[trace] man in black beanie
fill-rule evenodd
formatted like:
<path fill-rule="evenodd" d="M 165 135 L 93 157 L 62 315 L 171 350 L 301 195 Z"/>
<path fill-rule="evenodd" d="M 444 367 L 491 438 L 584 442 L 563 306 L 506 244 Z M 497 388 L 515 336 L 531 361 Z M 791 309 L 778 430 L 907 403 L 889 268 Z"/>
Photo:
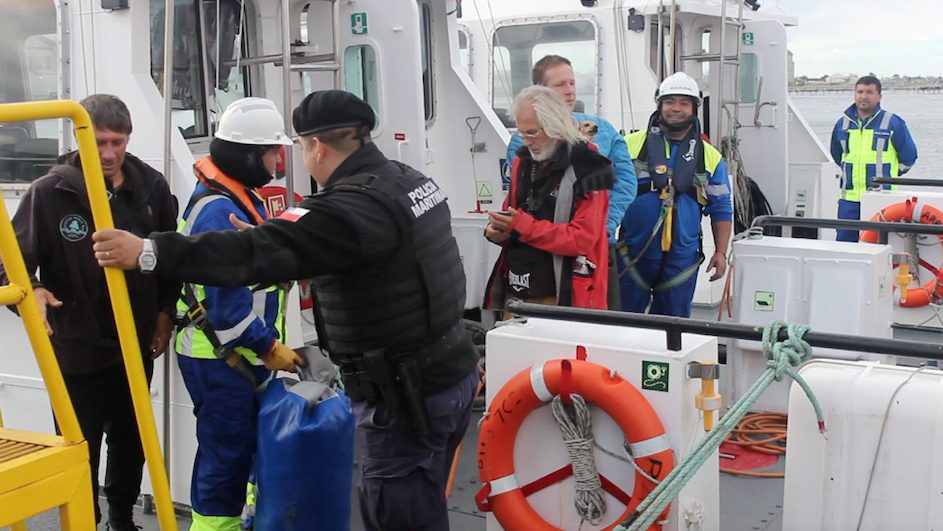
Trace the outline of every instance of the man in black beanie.
<path fill-rule="evenodd" d="M 177 305 L 178 327 L 175 346 L 179 368 L 193 403 L 196 417 L 198 449 L 193 467 L 191 483 L 191 511 L 194 527 L 205 530 L 238 529 L 256 445 L 257 388 L 271 378 L 273 370 L 295 370 L 301 358 L 285 344 L 284 317 L 281 313 L 284 292 L 276 287 L 220 287 L 217 281 L 206 285 L 186 283 Z M 292 140 L 284 133 L 283 120 L 273 102 L 260 98 L 244 98 L 231 103 L 221 116 L 218 129 L 210 145 L 210 155 L 196 162 L 194 168 L 198 181 L 177 231 L 187 235 L 234 228 L 230 216 L 252 225 L 261 223 L 268 217 L 263 201 L 255 191 L 272 180 L 280 146 L 292 145 Z"/>
<path fill-rule="evenodd" d="M 332 90 L 312 93 L 294 110 L 293 125 L 300 137 L 305 165 L 322 190 L 276 218 L 244 231 L 211 232 L 192 239 L 175 233 L 154 233 L 145 241 L 117 229 L 95 233 L 97 259 L 102 266 L 133 269 L 147 241 L 157 255 L 155 274 L 163 278 L 231 285 L 274 282 L 314 277 L 318 340 L 341 370 L 357 419 L 357 436 L 364 453 L 361 463 L 360 504 L 366 530 L 440 531 L 449 529 L 445 487 L 452 459 L 469 423 L 473 398 L 479 383 L 478 356 L 464 327 L 465 278 L 444 192 L 430 179 L 404 164 L 387 159 L 372 142 L 370 134 L 377 120 L 369 105 L 351 93 Z"/>

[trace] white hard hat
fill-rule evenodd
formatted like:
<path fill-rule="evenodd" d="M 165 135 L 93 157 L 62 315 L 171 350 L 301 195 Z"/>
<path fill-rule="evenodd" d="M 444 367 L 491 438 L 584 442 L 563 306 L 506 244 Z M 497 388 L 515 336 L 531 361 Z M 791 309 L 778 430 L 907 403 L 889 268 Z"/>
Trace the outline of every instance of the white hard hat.
<path fill-rule="evenodd" d="M 656 103 L 662 98 L 671 95 L 679 95 L 688 96 L 694 99 L 698 106 L 701 102 L 701 94 L 696 81 L 688 75 L 682 72 L 677 72 L 664 79 L 659 88 L 656 94 Z"/>
<path fill-rule="evenodd" d="M 221 116 L 214 136 L 219 139 L 239 144 L 258 145 L 293 145 L 292 139 L 285 133 L 283 117 L 272 101 L 263 98 L 247 97 L 232 102 L 225 110 Z"/>

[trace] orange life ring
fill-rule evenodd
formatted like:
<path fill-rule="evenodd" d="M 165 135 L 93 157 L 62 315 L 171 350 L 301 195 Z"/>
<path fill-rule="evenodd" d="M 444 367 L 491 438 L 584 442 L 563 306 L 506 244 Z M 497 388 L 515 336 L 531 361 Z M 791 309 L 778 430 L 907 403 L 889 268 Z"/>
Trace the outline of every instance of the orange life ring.
<path fill-rule="evenodd" d="M 514 460 L 514 443 L 521 424 L 532 411 L 549 402 L 565 387 L 572 386 L 571 392 L 581 395 L 586 401 L 600 408 L 613 418 L 625 435 L 636 465 L 658 481 L 662 481 L 675 466 L 675 459 L 661 422 L 653 408 L 634 385 L 602 366 L 585 360 L 554 360 L 523 370 L 506 383 L 496 395 L 480 428 L 478 449 L 480 478 L 482 483 L 482 499 L 487 499 L 487 510 L 491 510 L 504 528 L 513 531 L 550 531 L 558 529 L 544 520 L 528 503 L 515 475 Z M 639 504 L 657 486 L 636 471 L 634 491 L 623 514 L 605 530 L 610 530 L 629 517 Z M 655 524 L 648 529 L 659 530 L 662 526 Z"/>
<path fill-rule="evenodd" d="M 871 221 L 895 221 L 916 222 L 927 224 L 943 225 L 943 212 L 929 204 L 918 204 L 917 198 L 911 198 L 899 203 L 892 204 L 880 210 L 871 217 Z M 930 281 L 917 288 L 911 288 L 907 290 L 906 299 L 900 302 L 900 306 L 909 308 L 926 306 L 936 298 L 943 297 L 943 285 L 938 280 L 940 267 L 936 269 Z M 878 232 L 874 230 L 866 230 L 861 232 L 860 241 L 870 243 L 878 243 Z M 942 246 L 943 244 L 943 237 L 938 237 Z"/>

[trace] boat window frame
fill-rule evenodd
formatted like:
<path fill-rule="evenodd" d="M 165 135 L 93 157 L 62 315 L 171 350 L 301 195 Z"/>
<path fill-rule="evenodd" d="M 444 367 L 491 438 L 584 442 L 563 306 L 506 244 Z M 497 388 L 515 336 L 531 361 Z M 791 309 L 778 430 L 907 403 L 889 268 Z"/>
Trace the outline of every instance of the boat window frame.
<path fill-rule="evenodd" d="M 192 107 L 174 110 L 179 111 L 192 111 L 194 116 L 194 133 L 188 133 L 180 126 L 181 133 L 189 144 L 204 143 L 213 136 L 220 116 L 225 107 L 225 102 L 218 101 L 214 94 L 217 87 L 216 79 L 211 79 L 210 71 L 217 60 L 211 45 L 215 45 L 216 31 L 210 32 L 206 20 L 211 14 L 206 5 L 226 4 L 238 16 L 240 7 L 245 10 L 242 16 L 242 31 L 239 42 L 241 48 L 238 52 L 241 58 L 251 57 L 251 45 L 254 33 L 252 22 L 255 18 L 251 3 L 238 0 L 175 0 L 175 20 L 184 9 L 191 16 L 195 31 L 177 35 L 176 38 L 194 41 L 197 47 L 196 56 L 190 58 L 194 63 L 188 67 L 201 86 L 191 88 L 191 97 L 198 98 Z M 163 18 L 162 0 L 150 0 L 158 9 L 149 22 L 152 34 L 150 44 L 150 75 L 159 92 L 163 92 L 163 83 L 156 78 L 163 72 Z M 252 95 L 255 78 L 251 65 L 240 65 L 237 77 L 240 81 L 241 91 L 232 100 Z M 231 30 L 234 41 L 237 34 L 233 28 L 227 25 L 225 30 Z M 160 64 L 154 64 L 155 52 L 160 54 Z M 220 63 L 228 60 L 220 56 Z M 224 30 L 221 37 L 228 38 Z M 175 70 L 179 70 L 180 66 L 175 63 Z M 215 64 L 215 72 L 220 67 Z"/>
<path fill-rule="evenodd" d="M 51 0 L 28 8 L 32 21 L 42 20 L 49 21 L 38 25 L 31 24 L 29 29 L 17 24 L 17 32 L 7 36 L 14 39 L 13 45 L 5 48 L 4 63 L 10 73 L 15 66 L 17 76 L 6 76 L 1 88 L 4 92 L 0 102 L 11 103 L 33 101 L 46 101 L 60 99 L 62 92 L 69 86 L 61 79 L 67 72 L 63 59 L 63 26 L 57 23 L 57 11 L 59 7 Z M 63 146 L 63 118 L 0 123 L 0 130 L 4 139 L 0 154 L 0 188 L 4 191 L 25 191 L 35 180 L 44 175 L 54 166 Z M 45 80 L 54 90 L 35 94 L 38 59 L 48 57 L 48 53 L 34 55 L 29 52 L 38 49 L 52 50 L 52 62 L 43 61 L 42 75 L 52 77 Z M 39 47 L 29 45 L 36 40 L 45 41 L 49 46 Z"/>
<path fill-rule="evenodd" d="M 460 23 L 456 25 L 457 27 L 457 42 L 460 65 L 463 68 L 470 79 L 474 80 L 475 77 L 473 72 L 474 58 L 474 47 L 472 37 L 472 33 L 469 27 Z M 465 47 L 462 48 L 461 38 L 465 38 Z M 464 59 L 464 65 L 462 62 Z"/>
<path fill-rule="evenodd" d="M 376 125 L 374 129 L 379 129 L 381 122 L 381 93 L 379 69 L 379 55 L 372 43 L 360 43 L 345 47 L 342 56 L 342 63 L 344 90 L 353 93 L 370 105 L 376 116 Z M 360 79 L 359 87 L 352 87 L 351 82 Z M 356 67 L 359 75 L 352 75 L 350 69 Z M 372 59 L 372 71 L 366 68 Z"/>
<path fill-rule="evenodd" d="M 420 18 L 420 45 L 421 61 L 420 65 L 423 89 L 424 117 L 427 130 L 434 124 L 436 116 L 435 70 L 435 44 L 433 27 L 432 6 L 428 0 L 419 2 Z"/>
<path fill-rule="evenodd" d="M 593 30 L 593 78 L 595 86 L 593 92 L 595 101 L 593 106 L 584 108 L 584 113 L 599 115 L 601 110 L 602 91 L 603 85 L 602 80 L 603 72 L 600 67 L 601 51 L 600 25 L 595 16 L 588 13 L 570 14 L 561 15 L 511 18 L 495 23 L 487 36 L 488 53 L 487 84 L 487 94 L 489 105 L 498 112 L 494 106 L 495 89 L 495 38 L 500 30 L 519 26 L 557 24 L 583 22 L 590 24 Z M 510 130 L 517 129 L 513 124 L 513 117 L 504 116 L 498 115 Z M 532 56 L 528 72 L 528 80 L 530 77 L 530 72 L 535 61 Z M 511 94 L 509 101 L 513 101 L 516 92 L 510 87 Z M 573 61 L 571 56 L 563 55 L 569 60 Z M 530 50 L 532 55 L 534 45 Z"/>

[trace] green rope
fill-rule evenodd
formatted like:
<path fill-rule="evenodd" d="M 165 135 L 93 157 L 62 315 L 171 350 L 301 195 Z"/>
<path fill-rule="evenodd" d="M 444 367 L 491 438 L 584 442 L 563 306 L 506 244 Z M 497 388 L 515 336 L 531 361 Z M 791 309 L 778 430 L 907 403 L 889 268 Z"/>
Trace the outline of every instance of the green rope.
<path fill-rule="evenodd" d="M 733 406 L 720 421 L 691 452 L 685 459 L 674 468 L 640 504 L 629 518 L 616 527 L 615 531 L 646 531 L 713 453 L 747 413 L 758 398 L 773 381 L 780 381 L 785 374 L 793 379 L 803 390 L 813 406 L 821 433 L 825 432 L 824 417 L 820 406 L 810 387 L 798 373 L 796 367 L 811 356 L 811 346 L 802 338 L 809 330 L 808 325 L 788 325 L 780 320 L 767 325 L 763 331 L 763 351 L 767 358 L 767 370 Z M 780 330 L 787 327 L 787 340 L 780 342 L 776 340 Z"/>

